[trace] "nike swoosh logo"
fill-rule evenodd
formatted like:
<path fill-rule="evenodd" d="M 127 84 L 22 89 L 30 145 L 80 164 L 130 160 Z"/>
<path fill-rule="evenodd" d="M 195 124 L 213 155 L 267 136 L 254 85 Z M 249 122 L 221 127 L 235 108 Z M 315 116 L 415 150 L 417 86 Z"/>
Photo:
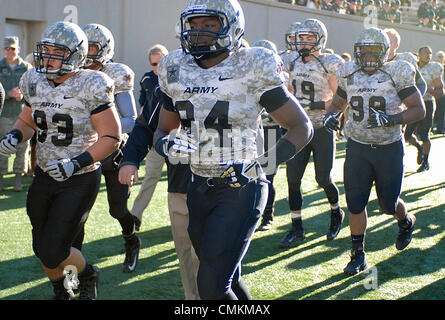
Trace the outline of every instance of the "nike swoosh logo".
<path fill-rule="evenodd" d="M 130 266 L 128 266 L 128 268 L 130 271 L 134 271 L 135 268 L 138 260 L 138 254 L 137 254 L 134 260 L 132 265 Z"/>
<path fill-rule="evenodd" d="M 387 81 L 386 80 L 378 80 L 378 83 L 382 83 Z"/>
<path fill-rule="evenodd" d="M 219 81 L 223 81 L 233 79 L 233 77 L 225 77 L 219 76 Z"/>
<path fill-rule="evenodd" d="M 75 97 L 68 96 L 64 96 L 64 99 L 72 99 Z"/>

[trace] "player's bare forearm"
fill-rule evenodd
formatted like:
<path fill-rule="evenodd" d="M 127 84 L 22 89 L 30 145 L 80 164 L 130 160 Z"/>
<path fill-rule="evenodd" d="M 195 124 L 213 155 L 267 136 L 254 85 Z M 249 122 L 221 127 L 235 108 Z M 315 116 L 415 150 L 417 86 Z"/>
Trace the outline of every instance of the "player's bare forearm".
<path fill-rule="evenodd" d="M 115 108 L 110 108 L 92 116 L 91 119 L 94 128 L 98 134 L 99 138 L 94 144 L 87 149 L 87 150 L 91 155 L 94 161 L 99 161 L 104 159 L 113 152 L 118 149 L 120 144 L 121 134 L 121 128 L 118 115 Z"/>
<path fill-rule="evenodd" d="M 13 129 L 18 129 L 22 134 L 23 135 L 22 142 L 29 140 L 33 136 L 35 131 L 37 128 L 32 118 L 32 112 L 31 108 L 27 107 L 25 107 L 20 114 L 18 119 L 15 123 L 13 127 Z"/>
<path fill-rule="evenodd" d="M 402 113 L 403 119 L 403 123 L 406 124 L 412 123 L 421 120 L 425 117 L 426 113 L 426 109 L 423 98 L 420 96 L 419 92 L 415 92 L 406 98 L 402 101 L 405 105 L 407 109 Z"/>
<path fill-rule="evenodd" d="M 305 146 L 309 143 L 313 136 L 313 126 L 305 111 L 294 97 L 291 97 L 282 107 L 270 113 L 270 115 L 277 124 L 287 129 L 286 134 L 281 138 L 287 140 L 294 144 L 297 153 Z"/>
<path fill-rule="evenodd" d="M 346 110 L 347 105 L 347 101 L 343 98 L 341 97 L 337 94 L 335 94 L 329 106 L 326 111 L 326 113 L 330 112 L 332 113 L 336 113 L 340 111 L 343 112 Z"/>

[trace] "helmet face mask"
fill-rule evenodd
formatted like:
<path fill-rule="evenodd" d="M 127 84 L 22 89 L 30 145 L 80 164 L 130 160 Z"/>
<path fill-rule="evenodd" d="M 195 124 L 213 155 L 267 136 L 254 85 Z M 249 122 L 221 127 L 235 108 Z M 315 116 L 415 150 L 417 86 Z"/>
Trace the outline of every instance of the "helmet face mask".
<path fill-rule="evenodd" d="M 185 10 L 180 17 L 180 40 L 183 51 L 199 59 L 204 59 L 226 51 L 236 51 L 240 46 L 242 37 L 244 33 L 244 16 L 241 8 L 237 0 L 191 0 Z M 217 18 L 213 21 L 218 21 L 220 28 L 203 28 L 201 24 L 194 23 L 194 18 L 210 17 Z"/>
<path fill-rule="evenodd" d="M 366 72 L 373 72 L 382 66 L 387 60 L 389 52 L 389 39 L 385 32 L 377 28 L 369 28 L 362 31 L 359 35 L 358 39 L 354 45 L 354 56 L 356 60 L 356 63 L 360 65 L 362 69 Z"/>
<path fill-rule="evenodd" d="M 325 48 L 327 40 L 327 30 L 323 22 L 319 20 L 315 19 L 307 19 L 299 26 L 297 34 L 296 45 L 297 49 L 301 56 L 306 57 L 312 54 Z M 315 41 L 308 42 L 306 37 L 302 37 L 310 35 L 315 36 Z M 309 44 L 310 48 L 307 47 Z"/>
<path fill-rule="evenodd" d="M 49 26 L 45 31 L 42 37 L 42 40 L 38 42 L 36 51 L 33 53 L 34 57 L 36 71 L 40 73 L 44 73 L 49 80 L 54 80 L 66 74 L 77 71 L 84 64 L 88 49 L 87 50 L 88 42 L 86 36 L 81 29 L 77 25 L 67 22 L 58 22 Z M 60 61 L 59 64 L 54 62 Z"/>

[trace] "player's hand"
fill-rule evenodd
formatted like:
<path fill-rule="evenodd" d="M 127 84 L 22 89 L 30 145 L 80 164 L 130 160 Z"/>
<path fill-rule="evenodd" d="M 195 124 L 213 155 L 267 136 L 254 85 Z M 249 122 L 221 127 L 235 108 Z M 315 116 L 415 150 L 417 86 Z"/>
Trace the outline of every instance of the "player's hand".
<path fill-rule="evenodd" d="M 76 165 L 76 161 L 72 161 L 71 159 L 60 159 L 58 160 L 52 160 L 47 162 L 46 167 L 42 169 L 45 172 L 55 180 L 59 182 L 65 181 L 69 178 L 76 172 L 81 169 L 78 163 Z"/>
<path fill-rule="evenodd" d="M 340 123 L 338 119 L 337 119 L 341 113 L 340 111 L 336 113 L 328 112 L 325 116 L 323 122 L 324 127 L 330 132 L 336 131 L 340 129 Z"/>
<path fill-rule="evenodd" d="M 13 131 L 8 133 L 0 140 L 0 155 L 7 157 L 9 157 L 11 154 L 16 153 L 17 149 L 16 150 L 17 145 L 20 139 Z"/>
<path fill-rule="evenodd" d="M 197 144 L 196 140 L 191 137 L 191 135 L 178 132 L 171 134 L 166 136 L 158 140 L 155 148 L 157 152 L 164 156 L 169 157 L 186 157 L 194 153 L 197 149 Z"/>
<path fill-rule="evenodd" d="M 261 178 L 263 171 L 259 162 L 255 161 L 247 162 L 243 160 L 235 160 L 221 163 L 222 166 L 227 166 L 226 170 L 219 176 L 222 178 L 229 179 L 229 186 L 234 188 L 238 188 L 243 187 L 253 180 L 258 180 L 269 183 L 269 181 L 265 179 Z"/>
<path fill-rule="evenodd" d="M 119 170 L 119 174 L 118 178 L 120 183 L 132 187 L 134 183 L 138 183 L 138 169 L 136 166 L 132 165 L 123 165 Z"/>
<path fill-rule="evenodd" d="M 376 110 L 372 108 L 369 108 L 370 113 L 369 111 L 368 123 L 367 128 L 369 129 L 379 127 L 385 127 L 390 126 L 390 116 L 385 113 L 384 111 L 380 110 Z"/>

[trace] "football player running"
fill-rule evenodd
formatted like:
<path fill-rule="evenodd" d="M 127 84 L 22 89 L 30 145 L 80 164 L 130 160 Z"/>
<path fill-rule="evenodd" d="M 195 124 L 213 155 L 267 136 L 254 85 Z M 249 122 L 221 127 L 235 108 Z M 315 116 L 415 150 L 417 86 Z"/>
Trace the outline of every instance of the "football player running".
<path fill-rule="evenodd" d="M 118 166 L 122 156 L 122 149 L 128 137 L 134 126 L 137 115 L 133 93 L 134 81 L 134 73 L 126 64 L 110 62 L 114 55 L 114 38 L 110 30 L 104 26 L 99 24 L 88 24 L 82 28 L 88 38 L 88 54 L 84 68 L 101 71 L 114 80 L 115 89 L 114 93 L 115 97 L 115 103 L 120 119 L 122 131 L 122 141 L 118 150 L 113 153 L 105 159 L 101 161 L 102 171 L 105 179 L 110 215 L 120 223 L 125 244 L 125 257 L 123 265 L 123 272 L 130 273 L 134 271 L 137 265 L 140 247 L 140 239 L 136 236 L 135 231 L 134 219 L 127 207 L 127 203 L 130 192 L 128 185 L 120 183 L 118 179 L 119 170 Z M 74 245 L 80 249 L 83 240 L 84 230 L 77 238 Z"/>
<path fill-rule="evenodd" d="M 337 89 L 336 72 L 344 60 L 336 54 L 322 54 L 321 50 L 325 48 L 328 34 L 324 23 L 316 19 L 306 19 L 299 25 L 293 38 L 289 34 L 286 38 L 290 48 L 295 49 L 284 58 L 285 71 L 289 72 L 289 85 L 294 94 L 304 107 L 309 116 L 315 129 L 314 136 L 309 144 L 300 152 L 288 162 L 286 171 L 289 191 L 289 205 L 291 212 L 291 229 L 279 244 L 279 248 L 288 248 L 294 242 L 305 238 L 301 215 L 303 200 L 301 189 L 301 181 L 312 153 L 314 159 L 315 178 L 319 186 L 324 190 L 331 208 L 331 220 L 327 235 L 327 240 L 333 240 L 338 234 L 345 215 L 339 204 L 339 191 L 331 176 L 334 161 L 335 149 L 335 141 L 334 132 L 323 129 L 323 119 L 325 111 Z"/>
<path fill-rule="evenodd" d="M 99 72 L 81 69 L 87 55 L 88 47 L 88 40 L 81 28 L 69 22 L 58 22 L 51 25 L 45 30 L 34 54 L 36 67 L 23 74 L 20 83 L 20 88 L 24 96 L 25 106 L 11 132 L 0 140 L 0 154 L 7 155 L 15 152 L 17 144 L 30 139 L 37 131 L 37 144 L 36 148 L 37 162 L 34 179 L 29 189 L 27 197 L 27 212 L 32 225 L 33 249 L 54 288 L 55 299 L 73 299 L 72 282 L 65 278 L 65 271 L 78 272 L 79 288 L 79 299 L 96 300 L 99 269 L 87 263 L 81 252 L 72 246 L 73 239 L 82 228 L 95 201 L 100 185 L 100 161 L 117 149 L 120 141 L 120 126 L 117 113 L 114 107 L 113 82 L 109 77 Z"/>
<path fill-rule="evenodd" d="M 402 125 L 420 120 L 425 116 L 425 107 L 420 93 L 415 84 L 415 67 L 404 61 L 388 61 L 389 37 L 379 28 L 369 28 L 361 31 L 354 46 L 354 61 L 344 63 L 337 72 L 338 88 L 324 120 L 324 126 L 330 130 L 338 130 L 339 123 L 336 117 L 349 106 L 349 116 L 344 129 L 347 137 L 346 156 L 344 167 L 344 182 L 346 199 L 349 212 L 351 238 L 352 242 L 351 259 L 344 269 L 345 274 L 352 275 L 367 269 L 364 247 L 367 222 L 367 205 L 371 189 L 374 182 L 381 211 L 394 216 L 398 222 L 399 232 L 396 241 L 396 248 L 402 251 L 411 241 L 416 217 L 408 213 L 404 201 L 399 198 L 402 187 L 404 147 L 402 131 Z"/>
<path fill-rule="evenodd" d="M 261 216 L 267 201 L 267 185 L 261 164 L 276 166 L 292 157 L 308 143 L 313 133 L 309 119 L 297 101 L 287 90 L 283 83 L 282 60 L 272 51 L 261 47 L 239 48 L 244 31 L 244 17 L 242 9 L 237 0 L 191 0 L 181 16 L 181 40 L 182 50 L 171 51 L 161 62 L 159 68 L 159 81 L 164 101 L 155 138 L 157 151 L 174 161 L 176 157 L 185 155 L 190 163 L 192 177 L 187 197 L 190 219 L 188 232 L 200 262 L 197 280 L 201 299 L 250 299 L 251 295 L 241 276 L 241 262 L 248 248 L 257 223 Z M 289 130 L 268 153 L 259 156 L 256 141 L 263 107 L 278 125 L 285 127 Z"/>
<path fill-rule="evenodd" d="M 415 78 L 417 87 L 422 96 L 426 93 L 427 85 L 418 68 L 417 62 L 417 58 L 413 54 L 409 52 L 398 53 L 397 51 L 400 45 L 401 40 L 401 36 L 394 28 L 388 28 L 383 30 L 387 35 L 390 41 L 390 46 L 388 54 L 388 61 L 397 60 L 402 60 L 408 62 L 414 66 L 416 70 L 416 74 Z M 410 124 L 406 126 L 404 136 L 406 141 L 417 148 L 417 163 L 420 165 L 423 161 L 423 150 L 422 146 L 413 135 L 413 133 L 420 122 L 416 122 Z"/>
<path fill-rule="evenodd" d="M 428 45 L 419 49 L 418 56 L 419 54 L 419 60 L 418 64 L 419 70 L 427 84 L 427 90 L 423 98 L 426 108 L 426 115 L 424 119 L 418 123 L 415 130 L 417 135 L 422 142 L 422 151 L 423 149 L 422 163 L 416 172 L 421 172 L 429 170 L 429 156 L 431 148 L 430 132 L 431 132 L 436 103 L 436 99 L 444 95 L 444 81 L 443 83 L 444 70 L 443 66 L 439 63 L 435 61 L 431 61 L 432 55 L 432 49 Z"/>

